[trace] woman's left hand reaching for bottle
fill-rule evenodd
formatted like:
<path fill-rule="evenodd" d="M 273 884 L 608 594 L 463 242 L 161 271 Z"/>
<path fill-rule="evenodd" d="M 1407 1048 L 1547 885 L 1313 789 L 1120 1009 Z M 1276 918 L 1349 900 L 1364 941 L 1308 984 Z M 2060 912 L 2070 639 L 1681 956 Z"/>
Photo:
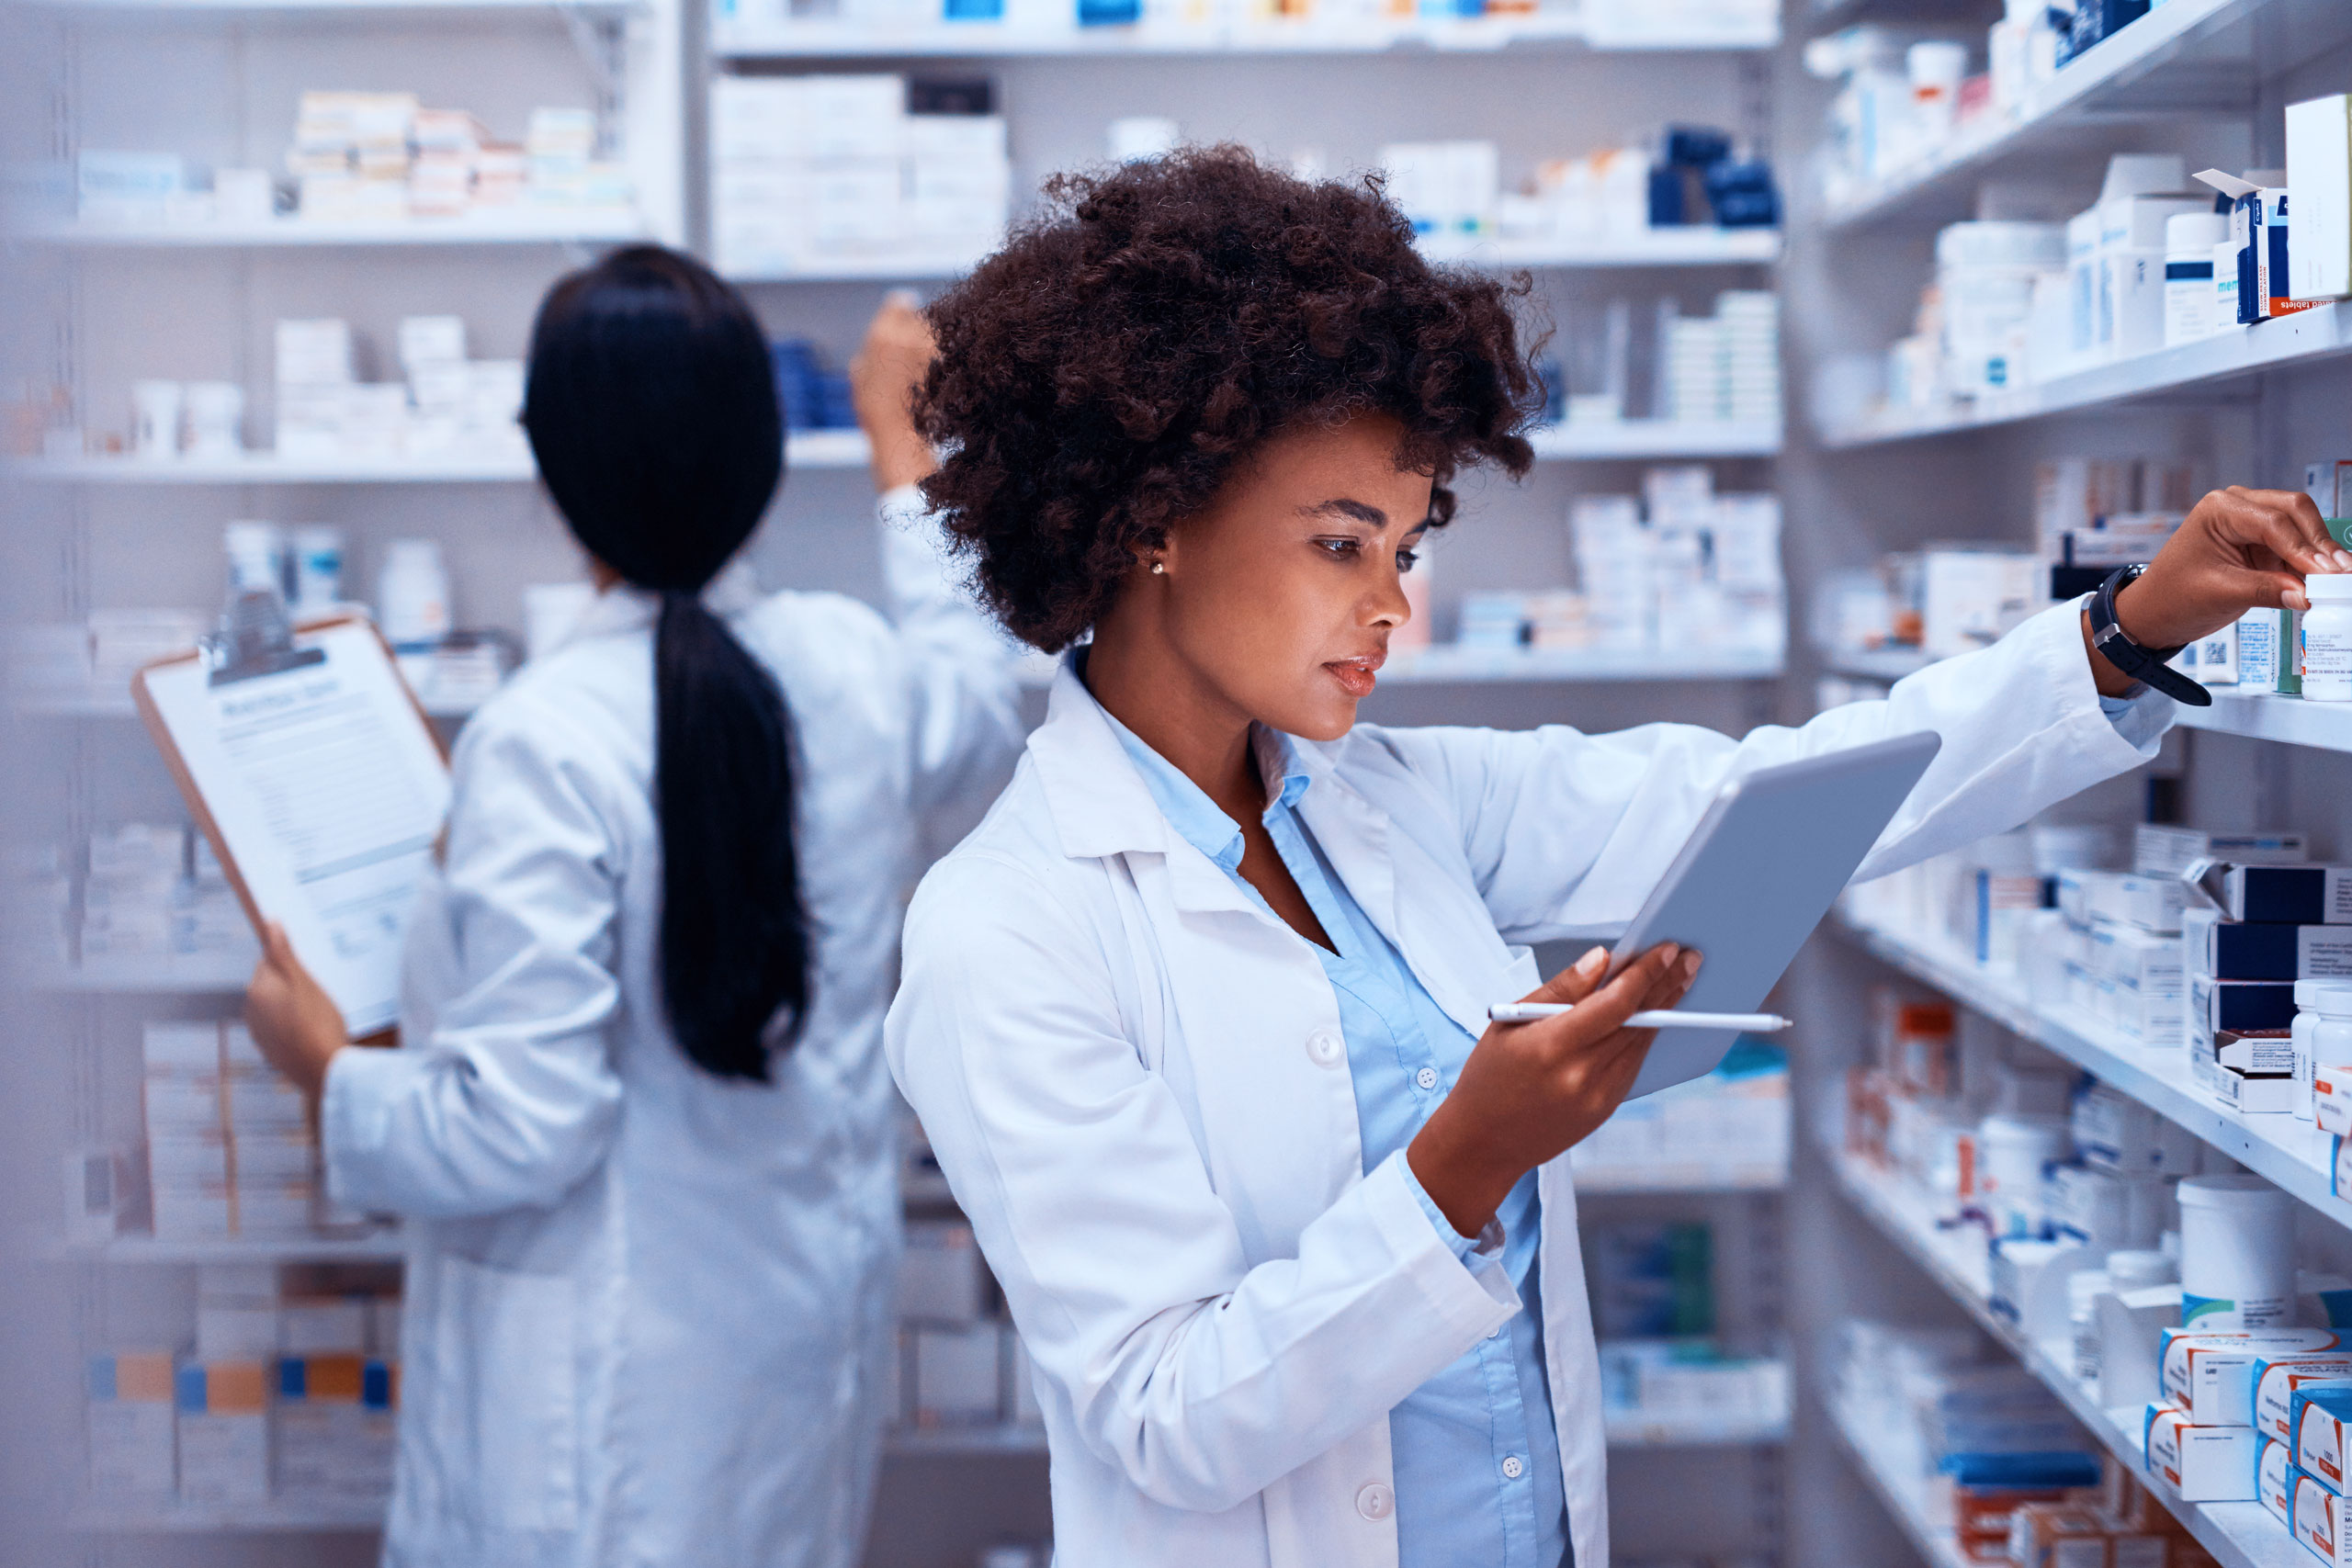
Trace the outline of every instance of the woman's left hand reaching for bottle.
<path fill-rule="evenodd" d="M 2117 594 L 2115 615 L 2123 633 L 2143 648 L 2182 647 L 2259 608 L 2308 609 L 2301 581 L 2307 574 L 2352 571 L 2352 555 L 2336 545 L 2312 498 L 2302 492 L 2231 487 L 2205 495 L 2140 578 Z M 2135 689 L 2131 679 L 2091 649 L 2092 670 L 2102 694 L 2122 696 Z M 2086 647 L 2089 649 L 2088 613 L 2083 618 Z"/>
<path fill-rule="evenodd" d="M 331 1058 L 350 1043 L 339 1009 L 324 988 L 299 960 L 282 926 L 274 921 L 266 923 L 263 933 L 264 954 L 249 984 L 244 1019 L 260 1052 L 270 1064 L 314 1100 L 321 1094 Z"/>

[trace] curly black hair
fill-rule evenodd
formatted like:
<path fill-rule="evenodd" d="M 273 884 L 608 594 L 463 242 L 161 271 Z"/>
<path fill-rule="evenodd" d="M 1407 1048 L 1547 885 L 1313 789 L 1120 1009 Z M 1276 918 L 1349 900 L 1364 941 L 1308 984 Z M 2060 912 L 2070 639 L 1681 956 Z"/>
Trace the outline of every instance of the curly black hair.
<path fill-rule="evenodd" d="M 1430 265 L 1377 181 L 1309 183 L 1263 166 L 1244 148 L 1217 145 L 1095 174 L 1061 174 L 1046 185 L 1046 209 L 929 309 L 940 352 L 914 401 L 917 425 L 946 456 L 922 490 L 962 549 L 977 558 L 979 590 L 1009 631 L 1049 653 L 1073 643 L 1098 621 L 1139 551 L 1163 544 L 1170 526 L 1206 505 L 1239 461 L 1283 429 L 1385 412 L 1404 425 L 1399 465 L 1436 479 L 1431 522 L 1450 521 L 1454 501 L 1445 483 L 1464 465 L 1488 460 L 1518 478 L 1533 457 L 1521 431 L 1541 409 L 1541 386 L 1519 342 L 1512 307 L 1530 284 Z"/>

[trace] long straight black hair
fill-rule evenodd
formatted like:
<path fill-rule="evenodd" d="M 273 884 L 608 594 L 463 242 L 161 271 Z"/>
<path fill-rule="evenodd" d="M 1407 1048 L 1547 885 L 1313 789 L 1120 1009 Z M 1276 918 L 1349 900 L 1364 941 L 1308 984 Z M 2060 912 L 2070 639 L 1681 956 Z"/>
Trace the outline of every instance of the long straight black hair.
<path fill-rule="evenodd" d="M 655 795 L 664 861 L 659 962 L 668 1021 L 684 1054 L 720 1077 L 766 1081 L 772 1039 L 789 1048 L 809 1004 L 811 958 L 794 840 L 793 732 L 789 711 L 774 678 L 701 603 L 702 591 L 754 529 L 783 476 L 783 423 L 764 335 L 741 296 L 696 261 L 657 246 L 624 248 L 558 282 L 541 305 L 531 344 L 523 420 L 547 489 L 582 546 L 628 582 L 661 595 L 653 659 L 656 702 Z"/>

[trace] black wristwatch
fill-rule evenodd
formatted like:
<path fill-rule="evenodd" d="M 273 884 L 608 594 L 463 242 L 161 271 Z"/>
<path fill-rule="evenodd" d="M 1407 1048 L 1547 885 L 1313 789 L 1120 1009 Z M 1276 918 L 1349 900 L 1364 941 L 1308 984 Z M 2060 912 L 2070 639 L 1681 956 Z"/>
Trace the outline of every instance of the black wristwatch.
<path fill-rule="evenodd" d="M 2088 613 L 2092 646 L 2122 674 L 2147 684 L 2180 703 L 2197 706 L 2211 706 L 2211 694 L 2196 681 L 2168 667 L 2168 661 L 2181 651 L 2180 648 L 2149 649 L 2133 641 L 2122 629 L 2116 615 L 2115 600 L 2121 588 L 2143 574 L 2148 566 L 2143 563 L 2120 567 L 2106 578 L 2091 599 Z"/>

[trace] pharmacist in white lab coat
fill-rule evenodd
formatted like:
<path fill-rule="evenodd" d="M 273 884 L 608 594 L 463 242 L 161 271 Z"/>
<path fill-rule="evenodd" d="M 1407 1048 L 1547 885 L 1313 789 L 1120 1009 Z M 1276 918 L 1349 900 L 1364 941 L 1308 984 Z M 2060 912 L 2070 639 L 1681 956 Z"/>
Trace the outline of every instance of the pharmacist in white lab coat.
<path fill-rule="evenodd" d="M 1019 742 L 1009 644 L 954 592 L 910 483 L 930 467 L 906 411 L 930 343 L 907 305 L 886 307 L 857 368 L 859 409 L 873 439 L 892 621 L 832 593 L 758 594 L 736 555 L 778 483 L 781 426 L 763 337 L 741 297 L 690 259 L 646 247 L 621 252 L 556 286 L 534 332 L 526 421 L 548 490 L 594 560 L 605 590 L 563 646 L 529 664 L 470 721 L 458 744 L 443 881 L 415 910 L 400 1050 L 346 1047 L 329 1005 L 277 938 L 253 986 L 249 1018 L 272 1060 L 316 1092 L 332 1199 L 410 1220 L 397 1475 L 384 1558 L 400 1568 L 851 1567 L 860 1555 L 884 1416 L 899 1232 L 892 1092 L 878 1044 L 923 807 L 995 784 Z"/>
<path fill-rule="evenodd" d="M 1452 514 L 1442 479 L 1481 458 L 1517 473 L 1532 455 L 1514 432 L 1539 403 L 1499 280 L 1430 270 L 1396 213 L 1363 186 L 1303 185 L 1229 150 L 1190 152 L 1062 186 L 1063 204 L 932 308 L 943 354 L 918 401 L 918 422 L 950 454 L 927 489 L 1011 629 L 1048 650 L 1092 636 L 1066 663 L 1012 784 L 980 829 L 926 876 L 911 910 L 888 1050 L 1027 1343 L 1050 1442 L 1057 1568 L 1607 1568 L 1602 1401 L 1566 1151 L 1620 1102 L 1648 1043 L 1623 1019 L 1682 995 L 1701 956 L 1655 949 L 1596 994 L 1600 951 L 1541 987 L 1523 942 L 1612 937 L 1636 911 L 1723 782 L 1747 769 L 1916 731 L 1939 732 L 1942 750 L 1862 870 L 1869 876 L 1998 830 L 2151 755 L 2169 706 L 2088 650 L 2082 606 L 2053 608 L 2000 643 L 1901 682 L 1891 697 L 1738 739 L 1668 724 L 1612 735 L 1355 726 L 1355 711 L 1409 610 L 1399 581 L 1428 526 Z M 2132 637 L 2173 644 L 2301 591 L 2300 572 L 2345 566 L 2302 497 L 2237 492 L 2210 498 L 2120 607 Z M 1488 1026 L 1489 1003 L 1527 997 L 1581 1004 L 1543 1024 Z"/>

